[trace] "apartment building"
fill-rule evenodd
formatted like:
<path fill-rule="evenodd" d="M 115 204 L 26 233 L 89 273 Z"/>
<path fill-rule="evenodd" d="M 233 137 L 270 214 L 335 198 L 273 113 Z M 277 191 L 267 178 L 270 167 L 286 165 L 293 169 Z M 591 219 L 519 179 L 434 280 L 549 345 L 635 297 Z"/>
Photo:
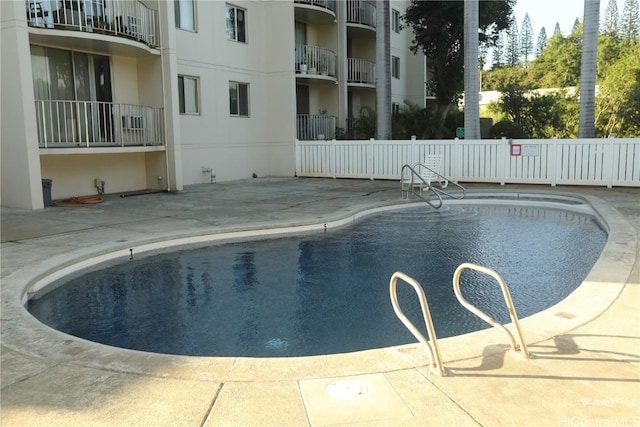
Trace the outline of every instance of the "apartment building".
<path fill-rule="evenodd" d="M 332 139 L 337 127 L 346 129 L 364 105 L 375 109 L 377 12 L 375 1 L 345 0 L 250 0 L 228 1 L 181 0 L 9 0 L 0 2 L 1 37 L 2 121 L 1 205 L 7 207 L 39 209 L 47 202 L 47 190 L 53 199 L 90 195 L 144 191 L 180 191 L 186 185 L 241 179 L 253 176 L 293 176 L 295 169 L 295 139 Z M 425 105 L 426 59 L 409 51 L 412 35 L 399 21 L 408 1 L 390 1 L 392 98 L 396 110 L 406 100 Z"/>

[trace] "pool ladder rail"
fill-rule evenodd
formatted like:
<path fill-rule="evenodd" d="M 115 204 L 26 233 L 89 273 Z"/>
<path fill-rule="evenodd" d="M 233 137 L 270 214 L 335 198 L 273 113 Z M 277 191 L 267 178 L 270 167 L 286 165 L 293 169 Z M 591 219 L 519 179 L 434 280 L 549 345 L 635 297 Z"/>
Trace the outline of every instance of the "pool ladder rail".
<path fill-rule="evenodd" d="M 491 269 L 470 263 L 463 263 L 454 271 L 453 280 L 454 293 L 461 305 L 483 320 L 506 333 L 509 339 L 511 353 L 527 358 L 531 357 L 523 338 L 516 311 L 507 284 L 498 273 Z M 440 376 L 447 376 L 447 371 L 443 364 L 438 346 L 437 339 L 426 296 L 422 287 L 416 280 L 401 272 L 395 272 L 390 278 L 390 297 L 394 311 L 401 321 L 423 346 L 430 358 L 429 367 L 433 372 Z M 492 276 L 500 285 L 511 320 L 515 328 L 518 342 L 507 328 L 467 301 L 462 295 L 460 288 L 460 277 L 463 271 L 468 269 Z M 397 284 L 398 278 L 412 286 L 418 296 L 429 339 L 427 339 L 407 317 L 399 306 L 397 295 Z"/>
<path fill-rule="evenodd" d="M 435 330 L 429 308 L 426 296 L 423 289 L 417 281 L 404 273 L 400 272 L 395 272 L 392 276 L 390 282 L 390 295 L 394 311 L 398 317 L 402 322 L 424 347 L 430 358 L 429 368 L 438 375 L 442 376 L 446 376 L 447 372 L 442 362 L 437 342 Z M 423 316 L 430 341 L 426 339 L 423 335 L 407 317 L 401 309 L 397 297 L 397 282 L 399 278 L 413 287 L 418 296 Z"/>
<path fill-rule="evenodd" d="M 439 209 L 443 203 L 443 195 L 453 199 L 459 200 L 464 199 L 466 191 L 464 187 L 422 163 L 418 163 L 412 166 L 406 163 L 402 168 L 401 173 L 401 193 L 403 198 L 408 198 L 410 194 L 413 194 L 435 209 Z M 443 190 L 450 183 L 462 190 L 462 193 L 456 195 Z M 425 197 L 423 193 L 432 192 L 437 198 Z M 437 182 L 440 188 L 433 187 L 432 182 Z"/>

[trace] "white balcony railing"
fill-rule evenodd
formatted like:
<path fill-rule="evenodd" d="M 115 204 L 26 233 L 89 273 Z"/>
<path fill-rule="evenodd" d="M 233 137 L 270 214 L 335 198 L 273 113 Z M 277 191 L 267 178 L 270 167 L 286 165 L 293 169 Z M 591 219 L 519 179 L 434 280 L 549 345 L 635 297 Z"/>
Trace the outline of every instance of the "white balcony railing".
<path fill-rule="evenodd" d="M 357 0 L 349 0 L 347 3 L 347 23 L 354 23 L 368 26 L 376 29 L 376 7 L 372 4 L 365 1 Z"/>
<path fill-rule="evenodd" d="M 159 30 L 158 11 L 148 7 L 140 1 L 96 0 L 25 0 L 26 13 L 29 26 L 33 27 L 62 29 L 105 34 L 136 40 L 154 48 L 159 46 Z"/>
<path fill-rule="evenodd" d="M 335 6 L 336 2 L 335 0 L 295 0 L 295 3 L 298 3 L 307 4 L 324 8 L 333 11 L 331 12 L 335 12 L 336 8 Z"/>
<path fill-rule="evenodd" d="M 317 75 L 324 75 L 334 77 L 336 76 L 336 54 L 331 50 L 315 46 L 303 45 L 298 45 L 295 50 L 295 54 L 296 72 L 303 74 Z"/>
<path fill-rule="evenodd" d="M 375 84 L 375 63 L 371 61 L 367 60 L 352 58 L 347 58 L 347 82 L 352 83 Z"/>
<path fill-rule="evenodd" d="M 329 140 L 335 138 L 336 121 L 336 117 L 328 115 L 306 115 L 300 114 L 296 116 L 297 134 L 297 140 Z"/>
<path fill-rule="evenodd" d="M 39 148 L 114 147 L 164 145 L 164 130 L 163 109 L 137 105 L 90 101 L 57 101 L 37 100 L 35 103 Z"/>

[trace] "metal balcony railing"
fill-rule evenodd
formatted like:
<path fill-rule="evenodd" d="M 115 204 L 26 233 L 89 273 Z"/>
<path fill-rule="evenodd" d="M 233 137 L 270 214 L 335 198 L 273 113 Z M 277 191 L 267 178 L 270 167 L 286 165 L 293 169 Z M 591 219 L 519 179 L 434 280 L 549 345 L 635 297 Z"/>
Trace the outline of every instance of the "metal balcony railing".
<path fill-rule="evenodd" d="M 335 12 L 336 8 L 336 1 L 334 0 L 295 0 L 295 3 L 298 3 L 307 4 L 324 8 L 333 11 L 331 12 Z"/>
<path fill-rule="evenodd" d="M 308 115 L 300 114 L 296 116 L 297 134 L 297 140 L 330 140 L 335 138 L 336 120 L 336 116 L 324 115 Z"/>
<path fill-rule="evenodd" d="M 375 63 L 368 60 L 352 58 L 347 58 L 347 82 L 352 83 L 375 84 L 376 75 L 375 74 Z"/>
<path fill-rule="evenodd" d="M 163 109 L 138 105 L 91 101 L 60 101 L 36 100 L 35 105 L 39 147 L 44 148 L 68 147 L 72 148 L 83 147 L 110 147 L 151 146 L 164 145 L 164 128 Z"/>
<path fill-rule="evenodd" d="M 33 27 L 62 29 L 105 34 L 136 40 L 154 48 L 159 47 L 159 30 L 158 11 L 148 7 L 139 1 L 99 0 L 25 0 L 27 20 L 29 26 Z"/>
<path fill-rule="evenodd" d="M 296 72 L 303 74 L 318 75 L 336 76 L 336 54 L 331 50 L 315 46 L 303 45 L 298 45 L 295 50 L 295 54 Z"/>
<path fill-rule="evenodd" d="M 376 7 L 372 4 L 365 1 L 355 0 L 349 0 L 347 3 L 347 23 L 354 23 L 369 26 L 376 29 Z"/>

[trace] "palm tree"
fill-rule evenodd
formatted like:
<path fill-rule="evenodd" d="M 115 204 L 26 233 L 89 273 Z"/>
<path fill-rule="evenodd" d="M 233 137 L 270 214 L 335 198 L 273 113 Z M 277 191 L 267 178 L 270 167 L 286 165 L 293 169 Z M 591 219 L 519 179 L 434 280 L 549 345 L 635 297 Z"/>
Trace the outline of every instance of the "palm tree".
<path fill-rule="evenodd" d="M 377 1 L 376 16 L 377 21 L 376 42 L 376 115 L 376 139 L 381 140 L 390 140 L 392 136 L 391 133 L 391 87 L 390 64 L 390 21 L 389 0 Z"/>
<path fill-rule="evenodd" d="M 479 30 L 479 0 L 465 0 L 464 7 L 464 117 L 465 139 L 480 139 L 479 98 L 479 71 L 478 62 L 479 40 L 478 32 Z"/>
<path fill-rule="evenodd" d="M 595 101 L 596 69 L 597 49 L 598 41 L 600 0 L 584 0 L 583 38 L 582 45 L 581 71 L 580 84 L 580 105 L 578 138 L 595 138 Z"/>

